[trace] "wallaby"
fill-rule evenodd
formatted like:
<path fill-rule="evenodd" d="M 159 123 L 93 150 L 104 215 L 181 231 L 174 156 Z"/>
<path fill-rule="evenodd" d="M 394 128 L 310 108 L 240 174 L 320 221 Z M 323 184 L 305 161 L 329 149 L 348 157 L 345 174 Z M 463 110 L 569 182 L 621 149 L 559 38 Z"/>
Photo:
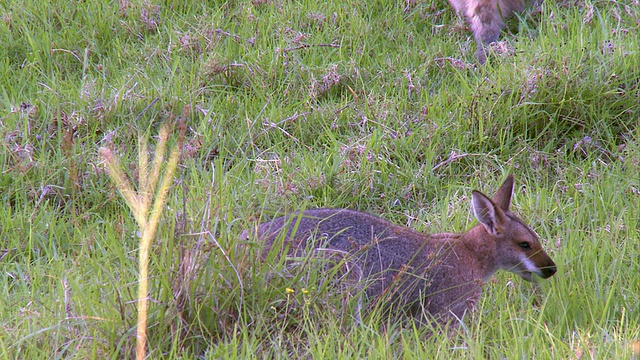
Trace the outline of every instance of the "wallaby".
<path fill-rule="evenodd" d="M 345 256 L 344 261 L 357 266 L 359 275 L 364 282 L 364 292 L 369 300 L 383 300 L 391 308 L 397 309 L 422 321 L 428 321 L 461 319 L 465 312 L 471 311 L 481 294 L 482 284 L 500 268 L 517 274 L 527 281 L 532 281 L 532 273 L 544 278 L 550 278 L 556 271 L 556 265 L 543 249 L 535 233 L 509 210 L 514 182 L 514 177 L 510 174 L 492 199 L 477 191 L 472 192 L 472 205 L 473 211 L 480 224 L 461 234 L 457 233 L 423 234 L 372 215 L 345 209 L 317 209 L 278 218 L 258 226 L 254 235 L 264 240 L 263 259 L 267 256 L 277 238 L 285 242 L 273 248 L 299 255 L 310 249 L 315 252 L 327 254 L 327 250 Z"/>
<path fill-rule="evenodd" d="M 486 54 L 489 44 L 497 40 L 501 31 L 505 26 L 503 21 L 514 13 L 524 10 L 529 1 L 525 0 L 449 0 L 454 9 L 466 17 L 472 30 L 478 46 L 476 54 L 478 61 L 483 65 L 486 61 Z M 531 0 L 530 3 L 535 6 L 540 4 L 543 0 Z"/>

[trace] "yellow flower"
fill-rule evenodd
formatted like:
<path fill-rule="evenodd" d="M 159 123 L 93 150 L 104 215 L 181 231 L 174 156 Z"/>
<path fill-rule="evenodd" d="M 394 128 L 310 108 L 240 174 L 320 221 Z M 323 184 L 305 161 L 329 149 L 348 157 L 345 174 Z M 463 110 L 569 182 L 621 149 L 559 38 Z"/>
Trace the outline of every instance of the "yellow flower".
<path fill-rule="evenodd" d="M 309 290 L 305 288 L 302 288 L 302 293 L 304 294 L 308 294 L 309 292 Z"/>
<path fill-rule="evenodd" d="M 295 291 L 294 289 L 290 288 L 286 288 L 286 293 L 289 294 L 294 293 Z"/>

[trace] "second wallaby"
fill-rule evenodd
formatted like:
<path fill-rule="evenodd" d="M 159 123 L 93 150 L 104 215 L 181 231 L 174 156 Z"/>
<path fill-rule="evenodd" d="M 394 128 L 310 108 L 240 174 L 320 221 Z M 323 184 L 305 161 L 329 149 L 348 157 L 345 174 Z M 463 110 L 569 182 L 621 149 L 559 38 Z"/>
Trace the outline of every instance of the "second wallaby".
<path fill-rule="evenodd" d="M 365 213 L 344 209 L 316 209 L 278 218 L 258 226 L 254 235 L 265 242 L 263 258 L 267 257 L 276 239 L 284 240 L 282 246 L 274 247 L 274 251 L 286 250 L 289 254 L 304 255 L 305 251 L 338 254 L 347 262 L 358 268 L 359 279 L 363 284 L 364 292 L 369 301 L 377 301 L 381 299 L 391 308 L 399 310 L 422 321 L 447 321 L 462 317 L 467 312 L 472 310 L 481 293 L 483 283 L 500 268 L 517 274 L 529 282 L 534 274 L 547 279 L 556 273 L 556 265 L 543 249 L 535 233 L 509 210 L 514 184 L 513 176 L 509 175 L 492 199 L 477 191 L 472 192 L 472 209 L 480 224 L 463 233 L 424 234 Z"/>
<path fill-rule="evenodd" d="M 503 21 L 515 12 L 519 12 L 525 9 L 527 3 L 536 6 L 542 2 L 542 0 L 533 0 L 529 1 L 525 0 L 449 0 L 451 4 L 457 12 L 465 16 L 470 26 L 478 45 L 476 56 L 481 64 L 486 63 L 486 54 L 489 44 L 496 41 L 501 31 L 505 26 Z"/>

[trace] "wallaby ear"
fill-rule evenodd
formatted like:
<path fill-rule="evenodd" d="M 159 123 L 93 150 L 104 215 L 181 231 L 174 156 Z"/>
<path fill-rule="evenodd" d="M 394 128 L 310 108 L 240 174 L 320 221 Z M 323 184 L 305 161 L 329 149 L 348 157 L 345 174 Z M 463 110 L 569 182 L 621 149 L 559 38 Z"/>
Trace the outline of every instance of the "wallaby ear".
<path fill-rule="evenodd" d="M 501 209 L 506 212 L 509 211 L 514 184 L 514 178 L 511 173 L 505 180 L 499 189 L 498 189 L 493 198 L 493 202 Z"/>
<path fill-rule="evenodd" d="M 475 216 L 482 224 L 489 233 L 495 236 L 502 235 L 505 225 L 508 220 L 503 210 L 493 202 L 493 201 L 483 194 L 474 190 L 472 193 L 472 208 Z"/>

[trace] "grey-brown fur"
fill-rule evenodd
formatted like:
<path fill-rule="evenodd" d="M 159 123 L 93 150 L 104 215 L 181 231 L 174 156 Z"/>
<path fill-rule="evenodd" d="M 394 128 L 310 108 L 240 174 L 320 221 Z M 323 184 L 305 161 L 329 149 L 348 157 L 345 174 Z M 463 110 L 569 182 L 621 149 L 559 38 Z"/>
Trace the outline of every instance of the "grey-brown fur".
<path fill-rule="evenodd" d="M 260 225 L 254 235 L 265 241 L 263 256 L 265 258 L 278 237 L 285 239 L 285 246 L 276 249 L 288 248 L 290 254 L 301 255 L 309 249 L 343 255 L 345 261 L 357 266 L 365 288 L 365 293 L 370 302 L 382 299 L 389 307 L 399 309 L 422 320 L 437 318 L 450 318 L 452 314 L 459 318 L 472 309 L 481 294 L 482 284 L 497 270 L 501 268 L 518 274 L 526 280 L 531 280 L 531 271 L 546 279 L 556 272 L 555 264 L 543 250 L 534 232 L 512 214 L 509 207 L 513 185 L 513 177 L 509 176 L 492 200 L 478 192 L 473 191 L 472 204 L 476 216 L 481 223 L 462 234 L 445 233 L 429 235 L 406 228 L 369 214 L 343 209 L 318 209 L 279 218 Z"/>
<path fill-rule="evenodd" d="M 449 0 L 451 4 L 457 12 L 465 16 L 468 21 L 478 45 L 476 56 L 481 64 L 486 63 L 486 54 L 489 44 L 497 40 L 501 31 L 505 26 L 503 21 L 514 13 L 524 10 L 529 2 L 536 6 L 542 2 L 542 0 L 534 0 L 530 1 L 522 0 Z"/>

